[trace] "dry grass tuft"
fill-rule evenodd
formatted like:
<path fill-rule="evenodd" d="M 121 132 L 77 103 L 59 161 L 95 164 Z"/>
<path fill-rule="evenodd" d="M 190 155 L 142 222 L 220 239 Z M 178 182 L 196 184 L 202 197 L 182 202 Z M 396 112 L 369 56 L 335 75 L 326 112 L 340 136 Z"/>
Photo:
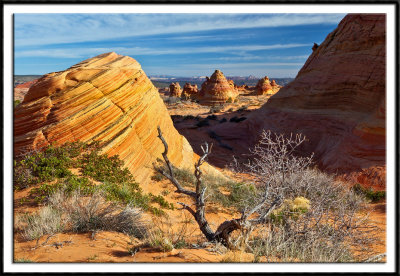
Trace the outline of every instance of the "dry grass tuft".
<path fill-rule="evenodd" d="M 51 206 L 45 206 L 36 213 L 32 214 L 26 214 L 18 218 L 22 229 L 22 237 L 26 240 L 33 240 L 38 239 L 44 235 L 48 234 L 51 235 L 63 231 L 65 227 L 65 220 L 62 218 L 60 210 Z"/>
<path fill-rule="evenodd" d="M 37 239 L 46 234 L 52 234 L 64 231 L 84 232 L 104 230 L 105 231 L 114 231 L 124 233 L 137 238 L 142 238 L 146 235 L 148 227 L 142 216 L 142 210 L 129 206 L 123 207 L 106 201 L 100 192 L 97 192 L 90 197 L 83 196 L 77 192 L 68 197 L 64 191 L 60 190 L 49 196 L 48 205 L 41 208 L 37 214 L 23 216 L 19 219 L 20 223 L 25 224 L 23 232 L 23 237 L 28 240 Z"/>

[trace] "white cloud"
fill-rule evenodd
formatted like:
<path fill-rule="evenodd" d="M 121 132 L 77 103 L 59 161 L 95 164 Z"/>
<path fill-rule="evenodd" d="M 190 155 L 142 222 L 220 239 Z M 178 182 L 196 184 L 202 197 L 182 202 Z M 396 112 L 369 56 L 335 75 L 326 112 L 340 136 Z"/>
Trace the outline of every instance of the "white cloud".
<path fill-rule="evenodd" d="M 191 47 L 169 48 L 164 49 L 162 48 L 157 48 L 131 47 L 133 48 L 123 47 L 97 48 L 74 48 L 52 49 L 30 50 L 18 50 L 14 53 L 16 58 L 27 57 L 36 57 L 81 58 L 98 55 L 102 53 L 114 51 L 119 54 L 128 55 L 134 57 L 140 55 L 159 55 L 182 54 L 207 53 L 226 53 L 244 55 L 248 52 L 254 51 L 265 50 L 284 49 L 308 46 L 310 44 L 303 44 L 293 43 L 291 44 L 258 45 L 228 46 L 200 47 Z"/>
<path fill-rule="evenodd" d="M 344 14 L 243 14 L 122 14 L 15 14 L 15 47 L 25 46 L 73 43 L 94 41 L 161 34 L 190 33 L 198 31 L 204 31 L 226 29 L 291 26 L 311 24 L 336 24 L 343 18 Z"/>

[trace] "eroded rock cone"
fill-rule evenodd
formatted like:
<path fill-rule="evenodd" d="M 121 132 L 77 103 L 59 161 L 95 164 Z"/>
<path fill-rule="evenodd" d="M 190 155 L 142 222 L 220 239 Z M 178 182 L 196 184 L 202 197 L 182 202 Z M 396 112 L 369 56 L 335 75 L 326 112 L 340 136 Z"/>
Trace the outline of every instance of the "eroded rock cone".
<path fill-rule="evenodd" d="M 259 80 L 256 86 L 256 90 L 255 91 L 256 95 L 272 95 L 278 92 L 281 87 L 280 86 L 276 84 L 275 80 L 270 81 L 268 77 L 266 75 L 265 77 Z"/>
<path fill-rule="evenodd" d="M 268 77 L 266 75 L 265 77 L 261 79 L 257 82 L 256 89 L 256 94 L 258 95 L 262 95 L 271 94 L 272 92 L 272 87 Z"/>
<path fill-rule="evenodd" d="M 175 82 L 177 83 L 171 83 L 169 87 L 170 91 L 170 97 L 181 97 L 182 91 L 181 87 L 180 86 L 179 82 Z"/>
<path fill-rule="evenodd" d="M 367 168 L 385 167 L 386 148 L 385 144 L 386 132 L 385 128 L 386 56 L 386 19 L 384 14 L 349 14 L 343 19 L 335 30 L 328 35 L 324 41 L 310 56 L 294 80 L 270 98 L 264 106 L 250 115 L 248 119 L 233 129 L 228 130 L 226 126 L 221 125 L 219 131 L 214 131 L 223 139 L 236 140 L 236 144 L 249 146 L 248 141 L 255 142 L 262 129 L 271 130 L 277 133 L 303 133 L 308 139 L 301 151 L 308 154 L 315 152 L 315 159 L 323 169 L 331 172 L 346 173 L 361 172 L 371 179 L 377 177 L 379 183 L 385 184 L 384 174 L 370 174 L 366 173 Z"/>
<path fill-rule="evenodd" d="M 202 85 L 201 90 L 198 97 L 201 104 L 208 105 L 212 105 L 224 103 L 228 101 L 233 101 L 238 97 L 238 92 L 234 85 L 233 81 L 228 81 L 220 70 L 215 70 L 211 77 L 206 79 L 206 80 Z"/>
<path fill-rule="evenodd" d="M 16 156 L 28 150 L 37 149 L 50 144 L 56 145 L 79 140 L 83 142 L 99 141 L 103 143 L 102 151 L 112 156 L 118 154 L 138 182 L 143 183 L 147 181 L 153 173 L 152 164 L 158 158 L 162 158 L 163 146 L 158 137 L 157 126 L 160 126 L 169 145 L 168 157 L 175 166 L 193 166 L 194 155 L 191 147 L 185 138 L 178 133 L 174 126 L 166 108 L 156 89 L 143 71 L 139 63 L 131 57 L 119 55 L 113 52 L 100 55 L 81 62 L 63 71 L 48 74 L 39 79 L 29 90 L 23 101 L 14 111 L 14 148 Z"/>

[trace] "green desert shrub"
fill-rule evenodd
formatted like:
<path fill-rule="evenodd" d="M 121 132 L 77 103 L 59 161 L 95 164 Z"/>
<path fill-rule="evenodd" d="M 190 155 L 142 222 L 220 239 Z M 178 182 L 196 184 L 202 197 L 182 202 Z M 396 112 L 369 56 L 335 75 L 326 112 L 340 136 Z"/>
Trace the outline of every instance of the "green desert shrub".
<path fill-rule="evenodd" d="M 202 182 L 207 188 L 206 195 L 207 201 L 220 204 L 225 207 L 232 207 L 239 211 L 243 210 L 250 204 L 256 203 L 255 202 L 257 190 L 255 186 L 249 183 L 237 182 L 227 178 L 218 175 L 206 174 L 202 176 Z M 183 187 L 189 187 L 194 188 L 196 184 L 196 179 L 192 171 L 186 168 L 179 168 L 173 167 L 174 176 Z M 167 169 L 166 167 L 162 166 L 163 171 Z M 221 191 L 225 191 L 227 193 L 222 193 Z"/>
<path fill-rule="evenodd" d="M 361 184 L 357 183 L 352 187 L 353 191 L 360 195 L 364 196 L 365 198 L 373 203 L 375 203 L 385 199 L 386 195 L 386 192 L 384 191 L 373 191 L 372 188 L 364 188 Z"/>
<path fill-rule="evenodd" d="M 20 188 L 28 187 L 31 183 L 45 182 L 30 191 L 30 196 L 34 197 L 36 202 L 41 203 L 45 203 L 51 195 L 60 190 L 69 196 L 74 192 L 78 192 L 82 195 L 89 196 L 98 190 L 104 192 L 104 196 L 107 200 L 117 202 L 121 204 L 130 205 L 146 210 L 158 215 L 166 214 L 160 209 L 163 208 L 173 208 L 172 204 L 167 203 L 165 199 L 161 196 L 156 196 L 148 194 L 144 194 L 138 183 L 136 183 L 133 176 L 128 169 L 123 167 L 123 162 L 117 155 L 110 157 L 105 154 L 100 154 L 100 143 L 96 142 L 88 144 L 78 142 L 68 143 L 58 147 L 50 146 L 41 151 L 29 153 L 18 161 L 15 161 L 14 172 L 14 181 L 15 187 Z M 71 172 L 72 167 L 80 170 L 82 176 L 73 175 Z M 152 206 L 152 203 L 159 203 L 159 208 Z M 55 179 L 57 183 L 48 183 Z M 93 180 L 100 182 L 97 186 Z"/>
<path fill-rule="evenodd" d="M 155 172 L 154 175 L 151 176 L 151 180 L 159 182 L 167 178 L 160 173 L 159 172 Z"/>
<path fill-rule="evenodd" d="M 58 147 L 51 145 L 40 151 L 34 151 L 26 153 L 26 154 L 14 161 L 14 188 L 25 188 L 33 184 L 45 181 L 52 181 L 56 179 L 71 176 L 71 173 L 69 169 L 77 165 L 77 161 L 75 159 L 84 149 L 87 145 L 80 142 L 75 142 L 71 143 L 67 143 Z"/>
<path fill-rule="evenodd" d="M 96 150 L 87 154 L 83 154 L 82 158 L 80 159 L 82 170 L 82 175 L 89 176 L 98 181 L 102 182 L 121 183 L 131 181 L 133 181 L 133 176 L 127 168 L 123 168 L 123 161 L 119 159 L 118 155 L 112 156 L 110 157 L 105 154 L 99 154 Z"/>
<path fill-rule="evenodd" d="M 31 189 L 30 194 L 34 196 L 36 202 L 41 203 L 47 200 L 49 196 L 62 189 L 66 194 L 70 195 L 74 192 L 78 192 L 84 195 L 92 195 L 96 188 L 96 185 L 92 182 L 86 177 L 80 177 L 75 175 L 71 175 L 66 178 L 60 180 L 55 184 L 49 184 L 45 183 L 36 188 Z"/>

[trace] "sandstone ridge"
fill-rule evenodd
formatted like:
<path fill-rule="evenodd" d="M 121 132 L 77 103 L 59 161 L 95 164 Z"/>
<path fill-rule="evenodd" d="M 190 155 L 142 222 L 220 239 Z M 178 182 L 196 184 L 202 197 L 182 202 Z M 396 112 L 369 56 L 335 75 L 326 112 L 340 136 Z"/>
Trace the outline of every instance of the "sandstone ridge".
<path fill-rule="evenodd" d="M 385 127 L 386 99 L 385 75 L 386 59 L 385 42 L 386 38 L 385 25 L 385 15 L 375 14 L 349 14 L 343 19 L 335 30 L 328 35 L 322 44 L 314 50 L 294 80 L 270 98 L 264 106 L 250 115 L 248 119 L 233 129 L 223 125 L 215 132 L 221 137 L 245 148 L 254 143 L 262 129 L 271 130 L 278 133 L 303 133 L 308 139 L 301 151 L 307 153 L 315 152 L 315 158 L 321 168 L 331 172 L 348 173 L 361 172 L 368 177 L 375 174 L 366 172 L 370 168 L 382 167 L 380 171 L 385 170 L 385 158 L 386 148 L 385 143 L 386 131 Z M 384 185 L 385 179 L 380 172 L 380 183 Z"/>
<path fill-rule="evenodd" d="M 81 62 L 63 71 L 48 74 L 39 79 L 29 90 L 23 101 L 14 111 L 14 145 L 15 155 L 51 144 L 62 144 L 66 142 L 79 140 L 85 142 L 100 141 L 104 143 L 102 150 L 109 155 L 118 155 L 140 183 L 146 182 L 153 173 L 152 162 L 159 158 L 164 149 L 162 143 L 157 137 L 157 126 L 160 126 L 169 145 L 169 157 L 172 163 L 178 167 L 187 166 L 193 167 L 193 162 L 196 157 L 186 139 L 178 133 L 174 126 L 166 108 L 156 89 L 143 71 L 139 63 L 131 57 L 119 55 L 112 52 L 94 57 Z"/>

